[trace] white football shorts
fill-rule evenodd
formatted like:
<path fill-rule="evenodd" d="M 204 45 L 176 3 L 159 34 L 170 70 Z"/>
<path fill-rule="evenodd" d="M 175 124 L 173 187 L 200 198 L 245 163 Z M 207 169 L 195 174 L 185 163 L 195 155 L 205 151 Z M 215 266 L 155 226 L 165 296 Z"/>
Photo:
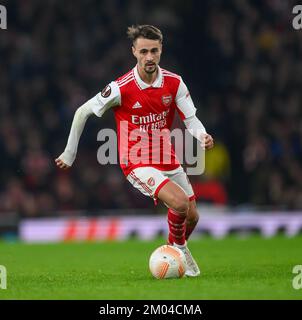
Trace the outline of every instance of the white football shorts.
<path fill-rule="evenodd" d="M 157 169 L 153 167 L 138 167 L 133 170 L 128 174 L 127 179 L 132 185 L 145 195 L 150 197 L 156 200 L 159 191 L 167 182 L 172 181 L 182 188 L 187 195 L 189 197 L 190 201 L 195 199 L 194 193 L 190 182 L 181 165 L 179 167 L 173 170 L 169 171 L 162 171 Z"/>

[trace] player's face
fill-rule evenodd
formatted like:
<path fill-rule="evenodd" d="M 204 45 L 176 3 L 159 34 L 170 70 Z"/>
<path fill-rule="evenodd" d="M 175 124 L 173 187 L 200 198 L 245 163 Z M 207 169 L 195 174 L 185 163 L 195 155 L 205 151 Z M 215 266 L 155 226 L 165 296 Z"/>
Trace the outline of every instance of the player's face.
<path fill-rule="evenodd" d="M 146 73 L 151 74 L 155 72 L 160 61 L 160 58 L 162 50 L 162 45 L 159 40 L 153 40 L 142 38 L 138 38 L 135 42 L 132 48 L 132 51 L 134 55 L 137 59 L 137 61 L 139 68 L 145 71 Z"/>

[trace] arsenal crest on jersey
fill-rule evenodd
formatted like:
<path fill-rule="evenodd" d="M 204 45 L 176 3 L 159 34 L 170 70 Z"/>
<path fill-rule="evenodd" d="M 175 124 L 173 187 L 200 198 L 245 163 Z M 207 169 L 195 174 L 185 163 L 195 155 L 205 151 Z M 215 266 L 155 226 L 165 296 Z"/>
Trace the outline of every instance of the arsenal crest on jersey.
<path fill-rule="evenodd" d="M 162 97 L 162 101 L 165 106 L 169 106 L 172 102 L 172 96 L 171 94 L 169 95 L 163 95 Z"/>
<path fill-rule="evenodd" d="M 153 177 L 150 177 L 147 182 L 148 185 L 152 187 L 153 186 L 155 185 L 155 181 Z"/>

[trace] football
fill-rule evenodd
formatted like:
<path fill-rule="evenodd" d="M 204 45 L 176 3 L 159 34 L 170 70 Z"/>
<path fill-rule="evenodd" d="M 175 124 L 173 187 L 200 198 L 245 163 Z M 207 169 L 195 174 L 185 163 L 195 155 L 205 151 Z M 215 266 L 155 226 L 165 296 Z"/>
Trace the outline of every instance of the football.
<path fill-rule="evenodd" d="M 169 245 L 162 245 L 152 252 L 149 261 L 149 268 L 153 276 L 158 279 L 178 278 L 182 278 L 184 276 L 186 269 L 186 259 L 184 254 L 179 248 Z"/>

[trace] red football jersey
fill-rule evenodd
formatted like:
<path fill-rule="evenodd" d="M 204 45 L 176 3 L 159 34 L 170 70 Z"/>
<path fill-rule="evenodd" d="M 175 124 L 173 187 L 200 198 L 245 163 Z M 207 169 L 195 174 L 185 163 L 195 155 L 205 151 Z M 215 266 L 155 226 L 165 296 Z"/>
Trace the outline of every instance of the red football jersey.
<path fill-rule="evenodd" d="M 150 85 L 143 82 L 138 73 L 137 66 L 123 76 L 107 85 L 97 97 L 98 102 L 93 109 L 96 115 L 100 116 L 108 109 L 113 107 L 117 128 L 119 156 L 120 165 L 126 177 L 134 168 L 145 166 L 151 166 L 163 171 L 169 171 L 177 168 L 180 164 L 175 154 L 175 151 L 171 143 L 170 132 L 176 110 L 183 120 L 194 115 L 196 110 L 186 86 L 180 76 L 158 67 L 158 75 L 155 81 Z"/>

